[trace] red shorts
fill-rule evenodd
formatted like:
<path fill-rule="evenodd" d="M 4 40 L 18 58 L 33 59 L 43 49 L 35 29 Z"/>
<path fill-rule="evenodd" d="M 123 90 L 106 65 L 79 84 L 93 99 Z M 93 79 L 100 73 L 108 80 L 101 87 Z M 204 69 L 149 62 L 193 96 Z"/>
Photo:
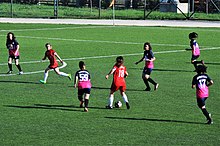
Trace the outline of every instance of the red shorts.
<path fill-rule="evenodd" d="M 111 88 L 110 88 L 112 92 L 116 92 L 118 90 L 122 91 L 120 92 L 125 92 L 126 88 L 126 85 L 118 86 L 117 86 L 113 83 L 112 82 Z"/>
<path fill-rule="evenodd" d="M 50 69 L 54 69 L 58 67 L 58 64 L 53 64 L 48 66 Z"/>

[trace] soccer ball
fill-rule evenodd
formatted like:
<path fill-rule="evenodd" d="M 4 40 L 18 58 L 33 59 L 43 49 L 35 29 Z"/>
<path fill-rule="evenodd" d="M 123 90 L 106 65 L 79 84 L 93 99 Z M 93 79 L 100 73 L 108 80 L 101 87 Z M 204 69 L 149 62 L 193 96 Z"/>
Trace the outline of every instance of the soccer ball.
<path fill-rule="evenodd" d="M 120 101 L 116 101 L 115 104 L 116 109 L 117 108 L 121 108 L 122 106 L 122 102 Z"/>

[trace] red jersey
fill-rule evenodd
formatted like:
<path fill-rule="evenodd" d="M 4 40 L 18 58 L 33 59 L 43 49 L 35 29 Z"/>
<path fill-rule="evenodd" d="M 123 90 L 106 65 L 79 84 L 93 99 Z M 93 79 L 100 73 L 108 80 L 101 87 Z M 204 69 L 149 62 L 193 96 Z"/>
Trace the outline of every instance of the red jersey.
<path fill-rule="evenodd" d="M 117 91 L 119 88 L 121 91 L 125 91 L 126 89 L 126 83 L 124 77 L 125 77 L 126 67 L 122 65 L 119 67 L 115 65 L 113 68 L 113 80 L 111 88 L 113 91 Z"/>
<path fill-rule="evenodd" d="M 54 50 L 50 49 L 51 50 L 47 50 L 45 53 L 45 57 L 46 55 L 50 61 L 50 63 L 49 68 L 53 69 L 57 67 L 58 67 L 58 63 L 56 59 L 55 53 L 56 53 Z"/>

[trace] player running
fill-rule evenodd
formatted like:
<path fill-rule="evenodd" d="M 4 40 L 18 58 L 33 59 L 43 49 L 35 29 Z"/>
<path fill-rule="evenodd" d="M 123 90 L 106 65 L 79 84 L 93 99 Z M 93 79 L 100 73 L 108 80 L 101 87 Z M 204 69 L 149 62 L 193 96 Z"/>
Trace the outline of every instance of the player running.
<path fill-rule="evenodd" d="M 189 34 L 190 43 L 191 51 L 192 49 L 192 54 L 191 63 L 194 65 L 195 69 L 196 72 L 197 64 L 199 64 L 199 63 L 204 65 L 204 61 L 203 60 L 199 61 L 195 60 L 199 58 L 200 54 L 200 49 L 198 44 L 196 40 L 198 38 L 198 34 L 195 32 L 193 32 Z"/>
<path fill-rule="evenodd" d="M 12 63 L 13 59 L 15 60 L 15 64 L 19 71 L 18 75 L 19 73 L 19 75 L 23 74 L 23 72 L 19 63 L 20 54 L 19 51 L 20 47 L 18 41 L 17 41 L 15 36 L 14 33 L 10 32 L 7 34 L 6 45 L 6 46 L 8 50 L 9 54 L 8 60 L 8 64 L 9 72 L 8 70 L 7 74 L 12 74 Z"/>
<path fill-rule="evenodd" d="M 88 112 L 88 107 L 90 94 L 91 88 L 90 74 L 86 69 L 85 63 L 82 61 L 80 61 L 79 64 L 80 71 L 79 69 L 75 74 L 74 86 L 76 89 L 77 85 L 78 82 L 78 98 L 80 102 L 80 107 L 82 108 L 83 106 L 83 102 L 84 104 L 84 111 L 87 112 Z M 83 96 L 84 94 L 84 98 Z"/>
<path fill-rule="evenodd" d="M 154 54 L 152 50 L 152 48 L 149 42 L 146 42 L 144 45 L 144 54 L 142 58 L 137 62 L 135 63 L 136 65 L 144 60 L 145 60 L 145 66 L 142 73 L 142 78 L 146 86 L 145 92 L 146 91 L 150 91 L 151 89 L 149 84 L 148 81 L 154 85 L 154 90 L 158 90 L 157 89 L 159 85 L 159 84 L 155 82 L 151 77 L 150 79 L 150 75 L 154 67 L 154 63 L 153 62 L 157 59 L 154 56 Z"/>
<path fill-rule="evenodd" d="M 207 67 L 203 65 L 198 65 L 196 71 L 197 71 L 197 75 L 194 76 L 192 82 L 192 88 L 196 88 L 196 94 L 198 107 L 200 108 L 207 119 L 207 124 L 213 124 L 213 122 L 211 118 L 211 113 L 210 115 L 206 109 L 205 102 L 209 95 L 209 91 L 208 87 L 212 85 L 214 83 L 212 79 L 206 74 L 205 75 Z"/>
<path fill-rule="evenodd" d="M 68 77 L 71 81 L 72 77 L 71 79 L 71 74 L 67 74 L 63 72 L 60 72 L 58 67 L 58 63 L 56 59 L 57 57 L 62 64 L 64 63 L 57 53 L 52 49 L 52 45 L 50 43 L 46 43 L 45 46 L 47 50 L 45 53 L 45 56 L 41 59 L 44 60 L 47 58 L 49 59 L 50 63 L 50 65 L 45 69 L 44 76 L 44 80 L 40 80 L 40 81 L 42 84 L 46 84 L 48 76 L 50 70 L 53 69 L 58 75 Z"/>
<path fill-rule="evenodd" d="M 113 74 L 113 79 L 112 84 L 110 90 L 109 101 L 107 106 L 106 107 L 106 108 L 111 109 L 113 108 L 114 96 L 114 92 L 117 92 L 115 91 L 120 90 L 120 93 L 126 104 L 127 109 L 130 109 L 130 107 L 127 96 L 125 93 L 126 87 L 126 83 L 124 78 L 128 76 L 128 73 L 125 66 L 123 64 L 124 61 L 122 56 L 120 56 L 116 58 L 116 62 L 112 69 L 111 70 L 105 77 L 107 80 L 109 77 L 109 75 Z"/>

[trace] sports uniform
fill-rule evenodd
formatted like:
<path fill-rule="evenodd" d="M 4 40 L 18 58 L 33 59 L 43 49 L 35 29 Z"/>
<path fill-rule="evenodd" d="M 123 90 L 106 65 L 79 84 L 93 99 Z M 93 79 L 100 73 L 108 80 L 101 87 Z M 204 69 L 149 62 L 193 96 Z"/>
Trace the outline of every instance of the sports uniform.
<path fill-rule="evenodd" d="M 90 73 L 86 70 L 78 70 L 75 75 L 75 79 L 77 76 L 78 80 L 78 95 L 82 95 L 81 96 L 85 93 L 90 94 L 91 86 L 92 86 L 90 80 Z"/>
<path fill-rule="evenodd" d="M 48 57 L 49 61 L 50 59 L 50 65 L 48 66 L 50 69 L 54 69 L 58 67 L 58 63 L 55 57 L 55 53 L 56 53 L 53 49 L 49 49 L 51 50 L 47 50 L 45 53 L 45 56 Z"/>
<path fill-rule="evenodd" d="M 147 50 L 143 52 L 145 53 L 144 54 L 145 66 L 143 70 L 143 74 L 147 74 L 150 75 L 154 67 L 154 65 L 153 61 L 148 61 L 150 60 L 155 57 L 154 56 L 154 55 L 152 50 Z"/>
<path fill-rule="evenodd" d="M 111 87 L 111 91 L 114 92 L 118 90 L 121 90 L 119 91 L 124 92 L 126 89 L 126 85 L 124 77 L 125 77 L 126 67 L 122 65 L 118 67 L 117 65 L 114 65 L 113 70 L 112 68 L 113 72 L 113 81 Z"/>
<path fill-rule="evenodd" d="M 200 49 L 198 43 L 196 42 L 197 41 L 192 39 L 190 42 L 190 46 L 192 49 L 192 58 L 191 59 L 192 61 L 197 59 L 198 57 L 199 59 L 200 53 Z"/>
<path fill-rule="evenodd" d="M 19 44 L 17 40 L 8 40 L 6 43 L 6 47 L 8 48 L 9 56 L 10 57 L 13 59 L 19 59 L 19 54 L 20 56 L 19 51 L 18 49 L 17 51 L 17 47 Z"/>

